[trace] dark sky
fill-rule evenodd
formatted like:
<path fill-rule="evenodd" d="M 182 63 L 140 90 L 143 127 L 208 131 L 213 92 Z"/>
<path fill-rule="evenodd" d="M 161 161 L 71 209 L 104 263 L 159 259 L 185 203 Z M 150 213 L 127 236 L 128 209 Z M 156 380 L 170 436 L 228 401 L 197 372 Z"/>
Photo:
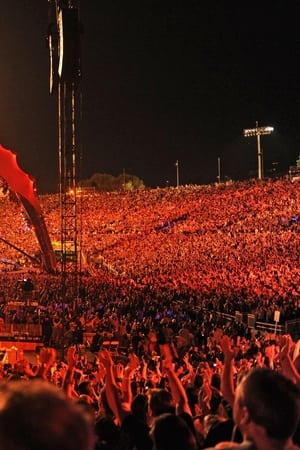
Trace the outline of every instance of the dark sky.
<path fill-rule="evenodd" d="M 260 125 L 272 125 L 276 132 L 261 138 L 266 174 L 274 162 L 278 162 L 279 171 L 286 170 L 297 158 L 300 152 L 300 64 L 299 1 L 271 1 L 234 2 L 191 0 L 81 0 L 80 13 L 83 30 L 81 37 L 82 57 L 82 121 L 80 129 L 83 154 L 81 173 L 84 179 L 97 172 L 118 175 L 123 169 L 142 178 L 147 186 L 165 186 L 167 179 L 171 184 L 176 185 L 176 169 L 174 162 L 179 159 L 180 183 L 205 183 L 215 181 L 217 174 L 217 159 L 221 157 L 221 174 L 241 180 L 257 169 L 257 146 L 255 138 L 243 138 L 242 128 L 253 128 L 257 119 Z M 17 152 L 20 166 L 36 178 L 39 192 L 49 192 L 56 189 L 58 180 L 57 103 L 56 95 L 49 95 L 49 66 L 46 40 L 48 1 L 44 0 L 11 0 L 1 4 L 0 19 L 0 144 Z"/>

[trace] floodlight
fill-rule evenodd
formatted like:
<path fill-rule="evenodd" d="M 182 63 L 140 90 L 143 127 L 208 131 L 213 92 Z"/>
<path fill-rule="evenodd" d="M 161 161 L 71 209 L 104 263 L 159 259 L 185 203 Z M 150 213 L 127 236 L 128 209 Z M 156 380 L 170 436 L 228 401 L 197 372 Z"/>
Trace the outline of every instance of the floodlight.
<path fill-rule="evenodd" d="M 257 145 L 258 165 L 258 179 L 262 179 L 263 178 L 262 171 L 262 154 L 260 146 L 260 135 L 269 135 L 274 131 L 274 127 L 268 126 L 258 127 L 258 122 L 256 122 L 256 127 L 251 129 L 244 129 L 243 132 L 244 137 L 249 137 L 256 136 L 257 138 Z"/>

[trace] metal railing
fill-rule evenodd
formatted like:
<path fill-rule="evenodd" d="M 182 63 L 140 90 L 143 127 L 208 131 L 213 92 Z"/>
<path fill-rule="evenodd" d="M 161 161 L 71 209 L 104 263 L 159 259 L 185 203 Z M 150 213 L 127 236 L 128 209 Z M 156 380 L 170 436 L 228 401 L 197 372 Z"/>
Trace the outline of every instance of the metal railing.
<path fill-rule="evenodd" d="M 0 337 L 3 339 L 7 338 L 8 339 L 20 340 L 27 339 L 29 340 L 35 338 L 42 338 L 42 326 L 39 324 L 23 324 L 7 323 L 0 325 Z"/>
<path fill-rule="evenodd" d="M 256 321 L 254 314 L 247 314 L 236 312 L 235 315 L 213 311 L 213 313 L 227 321 L 237 321 L 246 324 L 251 328 L 261 331 L 276 334 L 291 334 L 294 338 L 300 336 L 300 319 L 286 321 L 284 325 L 281 325 L 275 322 L 271 323 Z M 42 328 L 41 324 L 27 324 L 3 323 L 0 326 L 0 339 L 10 338 L 11 339 L 23 339 L 27 338 L 30 340 L 42 337 Z M 92 341 L 91 340 L 94 333 L 86 333 L 86 340 Z"/>

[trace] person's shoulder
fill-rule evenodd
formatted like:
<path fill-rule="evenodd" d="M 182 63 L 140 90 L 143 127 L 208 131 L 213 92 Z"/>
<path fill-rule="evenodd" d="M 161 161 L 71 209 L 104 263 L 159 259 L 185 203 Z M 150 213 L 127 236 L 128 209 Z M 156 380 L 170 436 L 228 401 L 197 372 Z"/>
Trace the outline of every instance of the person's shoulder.
<path fill-rule="evenodd" d="M 225 441 L 217 444 L 215 447 L 205 448 L 205 450 L 214 450 L 218 449 L 229 450 L 256 450 L 256 448 L 253 442 L 249 441 L 245 441 L 241 443 L 229 442 L 225 442 Z M 293 449 L 288 449 L 291 450 L 295 450 Z"/>
<path fill-rule="evenodd" d="M 293 443 L 290 443 L 286 448 L 285 450 L 300 450 L 300 446 L 297 445 Z"/>

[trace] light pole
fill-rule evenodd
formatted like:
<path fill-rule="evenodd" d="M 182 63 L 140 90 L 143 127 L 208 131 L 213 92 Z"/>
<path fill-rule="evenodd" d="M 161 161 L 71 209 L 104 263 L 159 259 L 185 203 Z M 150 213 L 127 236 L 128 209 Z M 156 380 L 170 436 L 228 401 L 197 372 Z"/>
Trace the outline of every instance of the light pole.
<path fill-rule="evenodd" d="M 221 183 L 221 159 L 222 158 L 218 157 L 218 173 L 217 180 L 218 178 L 218 183 Z"/>
<path fill-rule="evenodd" d="M 177 159 L 175 163 L 176 169 L 176 185 L 178 189 L 179 186 L 179 162 Z"/>
<path fill-rule="evenodd" d="M 125 168 L 123 168 L 123 191 L 127 190 L 126 189 L 126 175 Z"/>
<path fill-rule="evenodd" d="M 270 126 L 258 127 L 258 123 L 256 120 L 256 127 L 251 129 L 244 129 L 242 134 L 246 137 L 250 137 L 255 136 L 257 137 L 257 146 L 258 168 L 258 178 L 260 181 L 263 177 L 263 161 L 261 148 L 260 141 L 260 136 L 263 135 L 269 135 L 273 132 L 274 128 Z"/>

